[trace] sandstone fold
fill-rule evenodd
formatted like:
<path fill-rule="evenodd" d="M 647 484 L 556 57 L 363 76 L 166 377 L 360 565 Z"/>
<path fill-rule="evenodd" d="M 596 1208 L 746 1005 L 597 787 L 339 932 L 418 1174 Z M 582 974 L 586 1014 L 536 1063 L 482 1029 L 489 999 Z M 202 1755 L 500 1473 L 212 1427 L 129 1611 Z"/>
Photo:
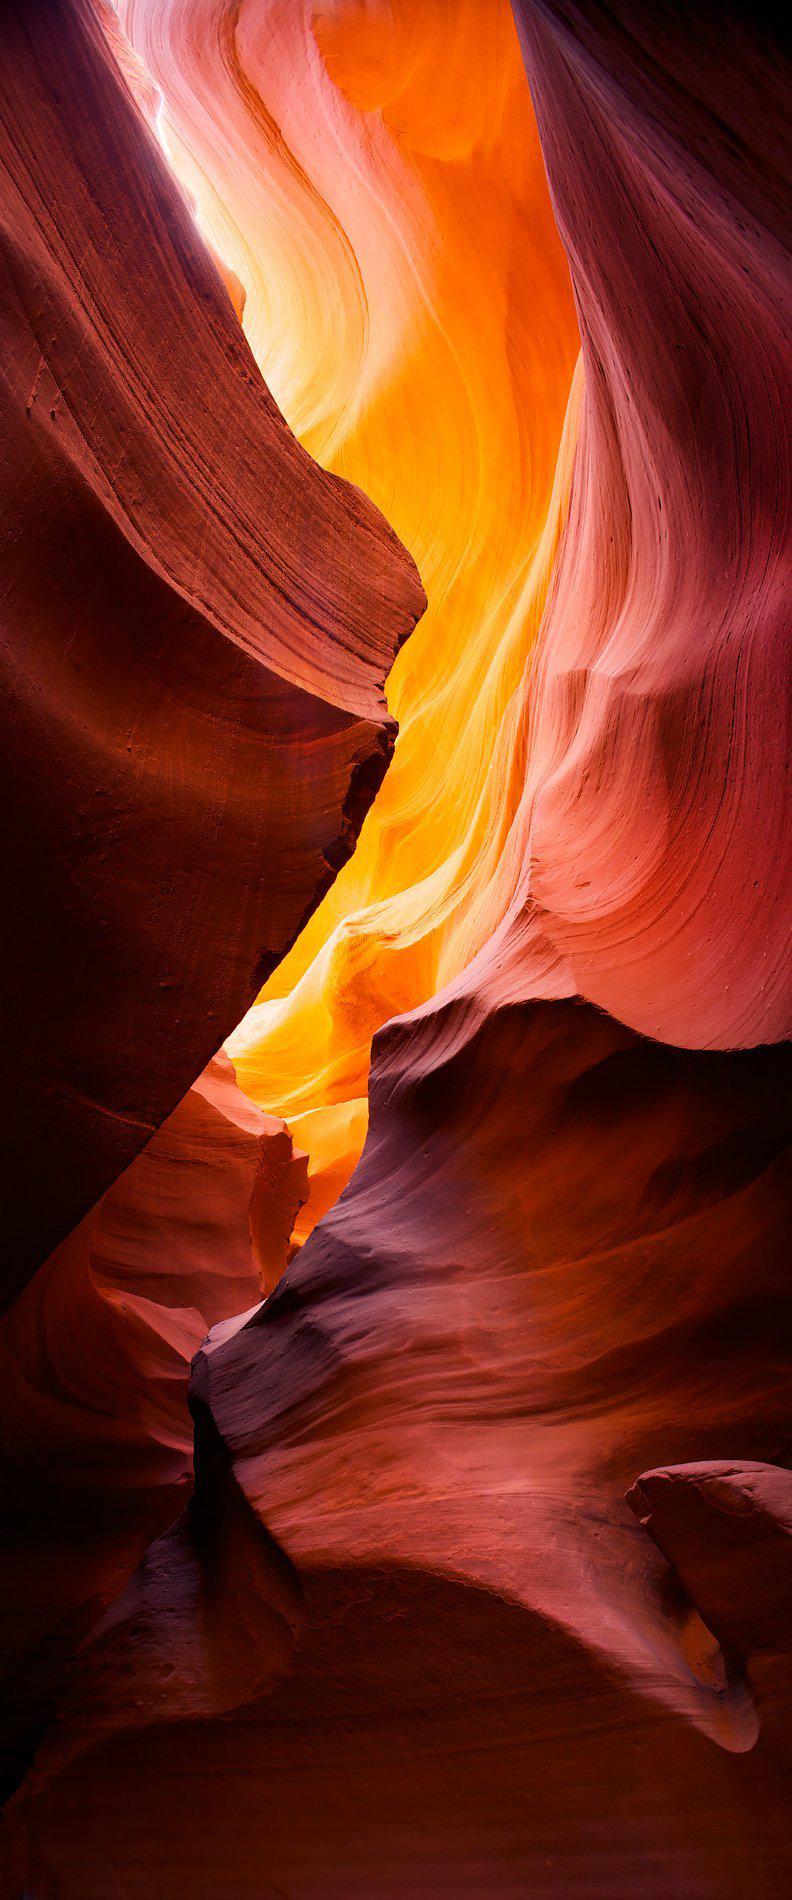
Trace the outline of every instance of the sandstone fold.
<path fill-rule="evenodd" d="M 3 11 L 0 47 L 0 162 L 3 616 L 2 850 L 4 1027 L 1 1072 L 5 1293 L 11 1295 L 147 1141 L 240 1017 L 350 852 L 393 747 L 382 687 L 387 670 L 424 604 L 413 562 L 361 493 L 317 468 L 291 435 L 261 380 L 222 282 L 87 0 L 34 0 Z"/>

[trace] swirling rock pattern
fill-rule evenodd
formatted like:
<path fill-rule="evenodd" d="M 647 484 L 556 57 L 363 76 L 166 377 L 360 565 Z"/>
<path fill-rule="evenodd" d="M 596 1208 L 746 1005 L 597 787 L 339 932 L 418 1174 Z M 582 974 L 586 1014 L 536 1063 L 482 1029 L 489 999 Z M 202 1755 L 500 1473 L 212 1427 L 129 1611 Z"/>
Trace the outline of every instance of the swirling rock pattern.
<path fill-rule="evenodd" d="M 2 760 L 5 1020 L 3 1042 L 4 1299 L 10 1296 L 133 1157 L 207 1063 L 349 854 L 393 746 L 381 683 L 424 602 L 416 572 L 390 529 L 362 495 L 317 468 L 289 433 L 256 370 L 230 303 L 183 199 L 122 79 L 89 0 L 35 0 L 3 11 L 0 68 L 0 229 L 2 233 L 3 569 L 4 643 Z"/>

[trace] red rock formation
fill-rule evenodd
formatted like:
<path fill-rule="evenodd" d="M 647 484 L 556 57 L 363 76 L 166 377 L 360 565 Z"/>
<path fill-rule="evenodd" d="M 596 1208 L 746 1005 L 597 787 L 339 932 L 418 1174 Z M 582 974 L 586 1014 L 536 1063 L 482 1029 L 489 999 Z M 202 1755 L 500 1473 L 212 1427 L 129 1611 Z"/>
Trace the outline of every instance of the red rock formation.
<path fill-rule="evenodd" d="M 792 1472 L 757 1462 L 723 1463 L 672 1466 L 644 1473 L 628 1495 L 628 1504 L 663 1552 L 728 1657 L 736 1659 L 745 1670 L 764 1723 L 771 1725 L 788 1756 L 792 1707 Z"/>
<path fill-rule="evenodd" d="M 2 879 L 5 897 L 2 1169 L 5 1295 L 12 1294 L 140 1149 L 234 1025 L 348 854 L 393 747 L 381 682 L 423 604 L 414 566 L 365 497 L 317 468 L 290 435 L 259 376 L 230 304 L 182 197 L 121 78 L 89 0 L 37 0 L 3 12 L 0 53 L 0 231 L 2 235 L 3 597 Z"/>
<path fill-rule="evenodd" d="M 295 1215 L 307 1192 L 305 1157 L 295 1153 L 284 1125 L 262 1115 L 238 1090 L 227 1057 L 216 1059 L 135 1162 L 42 1268 L 0 1325 L 0 1465 L 9 1524 L 0 1594 L 0 1673 L 5 1681 L 2 1734 L 6 1773 L 13 1776 L 31 1730 L 49 1713 L 53 1689 L 73 1648 L 118 1594 L 152 1535 L 168 1523 L 186 1496 L 192 1479 L 192 1426 L 187 1403 L 189 1365 L 209 1328 L 253 1307 L 283 1270 Z"/>
<path fill-rule="evenodd" d="M 720 1457 L 736 1441 L 750 1457 L 777 1457 L 790 1422 L 788 1370 L 771 1359 L 787 1320 L 785 1175 L 790 1122 L 784 1050 L 704 1055 L 652 1045 L 577 1002 L 540 1002 L 488 1016 L 461 998 L 382 1032 L 375 1061 L 371 1133 L 356 1178 L 252 1322 L 199 1358 L 195 1378 L 202 1510 L 220 1542 L 230 1482 L 216 1445 L 219 1434 L 238 1487 L 298 1575 L 301 1609 L 245 1563 L 245 1669 L 228 1658 L 229 1581 L 210 1564 L 198 1577 L 189 1521 L 157 1547 L 108 1623 L 77 1660 L 59 1724 L 19 1805 L 19 1827 L 32 1826 L 29 1868 L 45 1890 L 57 1869 L 65 1893 L 99 1894 L 98 1869 L 136 1896 L 155 1865 L 169 1894 L 189 1866 L 191 1891 L 256 1893 L 257 1873 L 286 1892 L 373 1893 L 511 1892 L 778 1895 L 783 1771 L 740 1666 L 706 1625 L 710 1599 L 693 1578 L 680 1590 L 621 1500 L 635 1472 L 665 1457 Z M 262 1702 L 267 1669 L 282 1678 Z M 122 1820 L 131 1798 L 135 1839 Z"/>

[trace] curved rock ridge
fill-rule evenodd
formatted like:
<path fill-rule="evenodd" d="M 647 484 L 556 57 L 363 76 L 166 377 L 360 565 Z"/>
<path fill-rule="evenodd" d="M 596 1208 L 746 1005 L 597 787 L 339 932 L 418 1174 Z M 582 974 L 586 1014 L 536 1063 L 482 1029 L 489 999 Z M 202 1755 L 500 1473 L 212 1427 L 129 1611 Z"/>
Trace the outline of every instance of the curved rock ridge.
<path fill-rule="evenodd" d="M 187 1400 L 189 1366 L 209 1329 L 251 1311 L 285 1268 L 293 1222 L 307 1191 L 306 1164 L 283 1125 L 262 1115 L 236 1086 L 227 1057 L 215 1060 L 144 1151 L 38 1273 L 0 1324 L 0 1462 L 8 1520 L 0 1601 L 4 1773 L 13 1776 L 34 1726 L 49 1713 L 54 1689 L 70 1653 L 119 1592 L 152 1536 L 169 1522 L 191 1486 L 193 1433 Z"/>
<path fill-rule="evenodd" d="M 792 462 L 784 418 L 792 402 L 787 313 L 792 285 L 789 242 L 789 73 L 765 9 L 656 6 L 624 0 L 605 10 L 568 0 L 514 0 L 556 216 L 576 292 L 585 386 L 570 508 L 543 632 L 534 696 L 534 736 L 526 787 L 530 898 L 582 994 L 645 1033 L 690 1047 L 751 1046 L 791 1034 L 789 930 L 790 573 Z"/>
<path fill-rule="evenodd" d="M 3 11 L 0 50 L 0 230 L 4 276 L 0 301 L 3 429 L 2 574 L 4 631 L 2 760 L 5 1022 L 2 1063 L 5 1298 L 11 1295 L 133 1157 L 210 1059 L 348 856 L 392 751 L 395 729 L 383 702 L 383 677 L 424 605 L 418 574 L 390 528 L 361 493 L 315 466 L 284 424 L 256 369 L 231 305 L 182 196 L 130 95 L 88 0 L 35 0 Z M 38 1189 L 44 1155 L 48 1192 Z"/>
<path fill-rule="evenodd" d="M 215 1590 L 213 1565 L 198 1566 L 189 1523 L 153 1551 L 114 1613 L 76 1661 L 55 1727 L 15 1809 L 23 1865 L 45 1890 L 56 1868 L 65 1895 L 98 1893 L 96 1860 L 124 1894 L 143 1895 L 152 1867 L 169 1895 L 188 1867 L 191 1891 L 258 1893 L 261 1881 L 294 1894 L 541 1892 L 779 1896 L 790 1869 L 783 1838 L 785 1768 L 744 1644 L 728 1640 L 709 1581 L 674 1555 L 675 1577 L 622 1500 L 636 1473 L 667 1459 L 722 1459 L 738 1443 L 749 1459 L 774 1460 L 790 1434 L 786 1191 L 791 1120 L 789 1051 L 691 1052 L 658 1046 L 574 1000 L 536 1002 L 491 1014 L 461 998 L 385 1029 L 376 1042 L 369 1139 L 353 1182 L 251 1321 L 197 1357 L 193 1382 L 199 1445 L 224 1448 L 207 1466 L 201 1509 L 219 1524 L 230 1481 L 280 1549 L 272 1582 L 244 1567 Z M 227 1591 L 244 1601 L 239 1653 L 225 1653 Z M 287 1614 L 282 1594 L 291 1565 L 300 1589 Z M 751 1598 L 750 1565 L 743 1566 L 736 1597 Z"/>

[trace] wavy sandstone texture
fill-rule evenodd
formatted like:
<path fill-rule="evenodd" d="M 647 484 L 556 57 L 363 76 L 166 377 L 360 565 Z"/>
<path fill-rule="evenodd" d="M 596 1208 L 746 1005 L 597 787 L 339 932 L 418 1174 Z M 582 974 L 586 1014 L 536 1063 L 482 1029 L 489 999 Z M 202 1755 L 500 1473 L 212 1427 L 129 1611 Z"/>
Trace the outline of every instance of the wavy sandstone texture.
<path fill-rule="evenodd" d="M 789 1036 L 792 1020 L 788 925 L 792 866 L 787 773 L 790 744 L 789 623 L 792 450 L 784 422 L 792 402 L 792 367 L 786 318 L 792 282 L 788 244 L 789 82 L 777 48 L 738 8 L 653 7 L 624 0 L 610 9 L 515 2 L 557 219 L 576 291 L 586 389 L 567 532 L 543 636 L 531 817 L 531 895 L 580 992 L 645 1033 L 690 1047 L 737 1048 Z"/>
<path fill-rule="evenodd" d="M 199 208 L 260 361 L 307 444 L 365 481 L 419 557 L 433 604 L 393 676 L 403 738 L 358 852 L 234 1040 L 242 1080 L 297 1131 L 314 1172 L 298 1250 L 264 1304 L 214 1326 L 194 1362 L 195 1494 L 136 1564 L 128 1535 L 122 1574 L 46 1686 L 53 1713 L 9 1813 L 9 1891 L 84 1900 L 239 1896 L 536 1896 L 538 1900 L 783 1900 L 792 1880 L 789 1828 L 790 1331 L 788 1258 L 791 1097 L 788 1031 L 783 605 L 789 498 L 782 208 L 786 78 L 760 20 L 676 6 L 521 4 L 515 9 L 578 320 L 582 359 L 571 385 L 576 332 L 511 22 L 494 0 L 450 5 L 122 0 L 117 54 Z M 226 1231 L 200 1248 L 194 1271 L 233 1310 L 225 1268 L 274 1233 L 282 1254 L 305 1177 L 283 1134 L 272 1175 L 252 1131 Z M 11 1316 L 25 1348 L 50 1311 L 34 1284 Z M 327 1213 L 362 1141 L 369 1044 L 374 1030 L 368 1138 L 354 1177 Z M 186 1301 L 194 1236 L 171 1269 Z M 225 1070 L 226 1120 L 248 1127 Z M 137 1390 L 159 1411 L 136 1357 Z"/>
<path fill-rule="evenodd" d="M 2 233 L 3 571 L 4 620 L 2 782 L 5 911 L 3 1077 L 4 1288 L 7 1299 L 132 1158 L 212 1056 L 348 855 L 391 752 L 394 728 L 383 702 L 383 676 L 423 605 L 411 560 L 364 496 L 319 470 L 289 433 L 257 372 L 233 310 L 184 202 L 121 77 L 89 0 L 34 0 L 3 11 L 0 68 L 0 229 Z"/>

